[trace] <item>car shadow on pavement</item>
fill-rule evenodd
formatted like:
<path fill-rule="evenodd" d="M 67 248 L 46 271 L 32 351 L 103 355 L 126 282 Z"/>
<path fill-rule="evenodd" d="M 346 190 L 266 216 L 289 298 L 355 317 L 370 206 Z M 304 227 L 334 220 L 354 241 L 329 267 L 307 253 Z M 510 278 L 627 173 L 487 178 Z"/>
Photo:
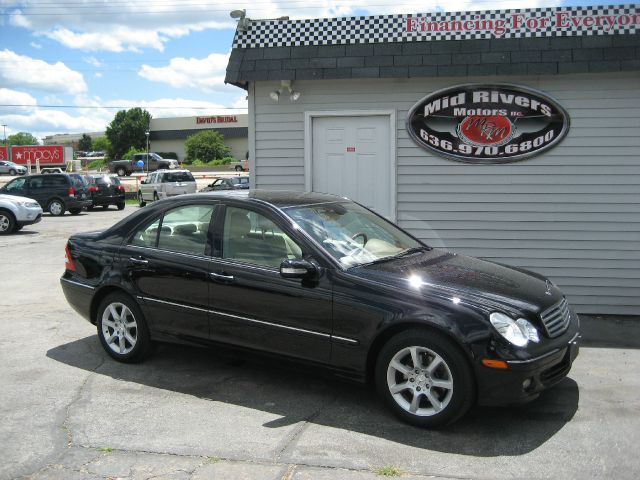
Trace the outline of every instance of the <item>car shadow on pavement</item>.
<path fill-rule="evenodd" d="M 535 450 L 555 435 L 576 413 L 579 402 L 579 389 L 575 381 L 568 377 L 533 402 L 519 406 L 499 408 L 474 408 L 456 424 L 437 430 L 420 429 L 405 424 L 390 413 L 371 387 L 363 387 L 329 377 L 321 371 L 292 363 L 253 356 L 248 357 L 236 352 L 224 352 L 161 343 L 153 356 L 142 364 L 127 365 L 114 361 L 103 351 L 95 335 L 49 349 L 47 357 L 62 363 L 116 379 L 189 395 L 204 399 L 264 411 L 281 417 L 260 426 L 270 428 L 289 426 L 302 421 L 360 433 L 420 449 L 465 455 L 482 456 L 522 455 Z"/>

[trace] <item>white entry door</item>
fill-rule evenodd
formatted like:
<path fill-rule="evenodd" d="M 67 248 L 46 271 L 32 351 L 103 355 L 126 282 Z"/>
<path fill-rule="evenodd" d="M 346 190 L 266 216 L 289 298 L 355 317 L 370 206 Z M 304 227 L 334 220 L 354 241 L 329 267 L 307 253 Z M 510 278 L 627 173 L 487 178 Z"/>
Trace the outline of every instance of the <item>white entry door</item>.
<path fill-rule="evenodd" d="M 391 157 L 390 143 L 391 139 L 390 115 L 368 116 L 314 116 L 310 118 L 312 138 L 310 174 L 312 191 L 345 196 L 362 204 L 391 220 L 395 220 L 395 159 Z"/>

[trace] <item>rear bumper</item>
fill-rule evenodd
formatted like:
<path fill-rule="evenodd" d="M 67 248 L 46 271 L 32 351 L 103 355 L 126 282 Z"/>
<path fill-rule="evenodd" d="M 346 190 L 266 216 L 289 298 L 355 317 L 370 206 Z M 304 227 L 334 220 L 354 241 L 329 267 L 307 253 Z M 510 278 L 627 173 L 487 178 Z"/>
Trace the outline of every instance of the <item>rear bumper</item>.
<path fill-rule="evenodd" d="M 92 205 L 93 203 L 91 199 L 89 198 L 84 199 L 80 199 L 75 197 L 68 197 L 66 200 L 66 205 L 67 209 L 78 208 L 85 208 Z"/>
<path fill-rule="evenodd" d="M 63 276 L 60 279 L 61 286 L 66 299 L 70 306 L 85 319 L 93 323 L 90 317 L 91 305 L 95 290 L 94 287 L 90 286 Z"/>
<path fill-rule="evenodd" d="M 490 406 L 523 403 L 533 400 L 539 396 L 540 392 L 555 385 L 567 376 L 575 359 L 579 352 L 579 335 L 577 332 L 566 346 L 552 351 L 542 356 L 526 361 L 507 361 L 508 368 L 503 370 L 494 369 L 479 365 L 475 368 L 478 380 L 478 405 Z"/>
<path fill-rule="evenodd" d="M 106 196 L 92 197 L 92 206 L 103 205 L 114 205 L 120 203 L 125 203 L 125 194 L 123 193 L 120 195 Z"/>

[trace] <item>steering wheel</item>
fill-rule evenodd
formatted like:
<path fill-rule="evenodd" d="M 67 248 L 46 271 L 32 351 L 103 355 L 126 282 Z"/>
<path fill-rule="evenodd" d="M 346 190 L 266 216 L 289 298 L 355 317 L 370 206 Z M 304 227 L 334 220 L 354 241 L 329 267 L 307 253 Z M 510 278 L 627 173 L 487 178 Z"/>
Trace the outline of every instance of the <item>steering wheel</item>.
<path fill-rule="evenodd" d="M 365 246 L 368 241 L 368 238 L 366 234 L 362 232 L 355 233 L 357 234 L 352 235 L 351 239 L 355 240 L 358 237 L 362 237 L 363 239 L 363 244 L 361 245 Z"/>

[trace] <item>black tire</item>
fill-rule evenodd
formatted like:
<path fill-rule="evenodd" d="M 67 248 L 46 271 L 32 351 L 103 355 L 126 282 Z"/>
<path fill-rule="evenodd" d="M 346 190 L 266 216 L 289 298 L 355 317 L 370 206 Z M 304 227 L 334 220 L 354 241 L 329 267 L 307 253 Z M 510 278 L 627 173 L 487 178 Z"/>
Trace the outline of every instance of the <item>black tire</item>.
<path fill-rule="evenodd" d="M 9 211 L 4 210 L 0 210 L 0 235 L 10 234 L 15 231 L 20 230 L 16 226 L 16 221 L 14 215 Z"/>
<path fill-rule="evenodd" d="M 116 172 L 118 176 L 122 177 L 127 175 L 127 173 L 126 169 L 122 167 L 118 167 L 117 169 L 116 167 Z"/>
<path fill-rule="evenodd" d="M 125 209 L 125 203 L 123 202 L 121 203 L 117 203 L 116 206 L 119 211 L 120 209 L 120 211 Z"/>
<path fill-rule="evenodd" d="M 14 228 L 14 232 L 17 232 L 23 229 L 24 227 L 24 225 L 18 224 L 16 224 Z"/>
<path fill-rule="evenodd" d="M 53 216 L 60 216 L 64 215 L 65 210 L 65 206 L 63 201 L 59 199 L 53 199 L 48 203 L 47 207 L 47 211 Z"/>
<path fill-rule="evenodd" d="M 159 196 L 158 196 L 157 192 L 154 192 L 153 196 L 153 200 L 154 202 L 159 200 Z"/>
<path fill-rule="evenodd" d="M 243 167 L 240 165 L 236 165 L 235 167 L 235 171 L 237 172 L 241 172 L 244 171 Z"/>
<path fill-rule="evenodd" d="M 103 204 L 105 205 L 102 205 L 103 210 L 107 210 L 109 207 L 109 205 L 107 204 Z"/>
<path fill-rule="evenodd" d="M 94 205 L 91 205 L 86 207 L 87 209 L 87 211 L 92 211 L 94 209 Z"/>
<path fill-rule="evenodd" d="M 151 353 L 152 343 L 147 325 L 141 310 L 136 302 L 129 296 L 120 292 L 110 294 L 102 300 L 97 311 L 96 323 L 98 336 L 101 344 L 107 353 L 117 361 L 125 363 L 136 363 L 141 361 Z M 117 317 L 112 314 L 115 310 Z"/>
<path fill-rule="evenodd" d="M 80 208 L 73 208 L 69 209 L 70 214 L 75 215 L 79 215 L 81 213 L 82 209 Z"/>
<path fill-rule="evenodd" d="M 375 369 L 375 381 L 377 390 L 394 413 L 406 422 L 419 427 L 435 427 L 453 423 L 467 412 L 475 400 L 475 383 L 469 363 L 460 350 L 454 343 L 442 334 L 426 329 L 413 329 L 402 332 L 391 338 L 382 348 L 377 359 Z M 393 359 L 407 367 L 406 372 L 390 366 Z M 419 358 L 420 366 L 413 365 L 413 352 Z M 390 392 L 393 385 L 399 387 L 394 394 Z M 435 381 L 443 387 L 434 385 Z M 433 367 L 429 372 L 427 367 Z M 441 362 L 436 359 L 437 354 Z"/>
<path fill-rule="evenodd" d="M 141 191 L 138 191 L 138 201 L 139 207 L 143 207 L 147 204 L 146 203 L 143 198 L 142 195 Z"/>
<path fill-rule="evenodd" d="M 16 170 L 14 169 L 10 169 L 8 173 L 10 174 L 8 175 L 15 176 L 16 174 Z"/>

